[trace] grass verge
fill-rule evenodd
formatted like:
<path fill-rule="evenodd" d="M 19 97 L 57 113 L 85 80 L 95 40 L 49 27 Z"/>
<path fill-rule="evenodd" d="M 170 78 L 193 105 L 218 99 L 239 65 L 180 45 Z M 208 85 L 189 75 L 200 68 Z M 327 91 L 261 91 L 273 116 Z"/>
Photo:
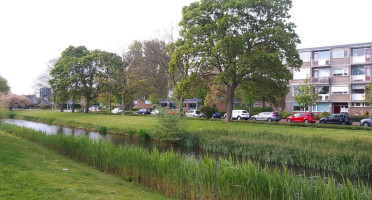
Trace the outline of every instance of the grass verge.
<path fill-rule="evenodd" d="M 55 152 L 37 145 L 27 140 L 22 139 L 13 135 L 0 131 L 0 199 L 98 199 L 168 199 L 161 195 L 136 184 L 127 182 L 119 178 L 99 171 L 85 164 L 70 160 L 64 156 L 56 154 Z"/>

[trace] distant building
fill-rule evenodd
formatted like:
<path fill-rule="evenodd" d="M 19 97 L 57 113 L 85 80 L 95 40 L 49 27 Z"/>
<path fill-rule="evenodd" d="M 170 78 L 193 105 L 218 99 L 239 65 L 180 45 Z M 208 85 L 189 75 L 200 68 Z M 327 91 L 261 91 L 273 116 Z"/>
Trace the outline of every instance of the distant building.
<path fill-rule="evenodd" d="M 24 95 L 31 100 L 32 104 L 36 105 L 37 103 L 38 105 L 38 100 L 36 95 Z"/>
<path fill-rule="evenodd" d="M 43 87 L 45 88 L 40 88 L 40 96 L 42 99 L 43 100 L 48 97 L 50 98 L 51 94 L 51 89 L 49 88 Z"/>
<path fill-rule="evenodd" d="M 301 49 L 298 50 L 303 63 L 299 70 L 291 70 L 294 79 L 290 81 L 289 86 L 290 90 L 286 98 L 286 108 L 287 112 L 292 112 L 311 111 L 315 113 L 329 112 L 330 113 L 348 113 L 352 115 L 362 115 L 367 112 L 372 113 L 371 104 L 365 101 L 364 96 L 366 93 L 366 86 L 372 81 L 372 65 L 371 52 L 372 42 L 367 43 L 351 44 Z M 305 79 L 309 79 L 311 83 L 315 85 L 315 92 L 318 93 L 318 100 L 317 105 L 306 108 L 301 107 L 293 98 L 297 93 L 300 85 L 304 83 Z"/>

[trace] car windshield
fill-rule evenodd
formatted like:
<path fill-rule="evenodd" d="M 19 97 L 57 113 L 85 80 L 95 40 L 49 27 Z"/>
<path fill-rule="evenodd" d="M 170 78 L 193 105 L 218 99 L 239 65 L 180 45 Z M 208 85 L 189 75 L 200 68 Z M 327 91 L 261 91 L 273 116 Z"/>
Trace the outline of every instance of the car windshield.
<path fill-rule="evenodd" d="M 241 112 L 243 113 L 248 113 L 248 112 L 244 110 L 244 111 Z"/>
<path fill-rule="evenodd" d="M 312 113 L 308 114 L 312 117 L 315 115 Z"/>
<path fill-rule="evenodd" d="M 200 111 L 195 111 L 196 114 L 200 114 Z"/>

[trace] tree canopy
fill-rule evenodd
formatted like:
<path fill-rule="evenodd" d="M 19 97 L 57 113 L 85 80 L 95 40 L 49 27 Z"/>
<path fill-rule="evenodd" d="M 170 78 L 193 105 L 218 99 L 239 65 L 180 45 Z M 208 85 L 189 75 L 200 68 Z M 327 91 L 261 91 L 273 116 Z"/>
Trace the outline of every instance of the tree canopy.
<path fill-rule="evenodd" d="M 10 91 L 10 87 L 8 86 L 7 81 L 6 79 L 0 76 L 0 93 L 6 93 Z"/>
<path fill-rule="evenodd" d="M 294 30 L 295 25 L 289 21 L 290 17 L 289 10 L 292 6 L 291 0 L 203 0 L 200 2 L 196 2 L 184 7 L 182 13 L 183 17 L 180 23 L 181 29 L 180 34 L 181 38 L 177 42 L 177 48 L 172 55 L 170 67 L 174 67 L 182 64 L 186 66 L 188 70 L 202 74 L 210 74 L 216 76 L 216 83 L 223 85 L 228 93 L 227 106 L 228 107 L 226 120 L 230 122 L 236 88 L 244 82 L 255 81 L 259 80 L 263 78 L 274 81 L 288 81 L 290 77 L 287 66 L 297 68 L 301 66 L 302 62 L 299 57 L 296 46 L 300 41 Z"/>

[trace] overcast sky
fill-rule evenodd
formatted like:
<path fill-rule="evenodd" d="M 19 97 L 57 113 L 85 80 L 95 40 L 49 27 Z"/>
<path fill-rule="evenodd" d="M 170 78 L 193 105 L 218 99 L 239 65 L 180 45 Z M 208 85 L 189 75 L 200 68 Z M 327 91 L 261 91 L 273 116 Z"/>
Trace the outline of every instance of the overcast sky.
<path fill-rule="evenodd" d="M 169 30 L 177 25 L 181 18 L 181 10 L 183 6 L 188 5 L 195 0 L 70 0 L 1 0 L 0 5 L 0 75 L 7 79 L 12 92 L 16 94 L 31 94 L 35 92 L 32 87 L 37 76 L 46 70 L 48 61 L 60 56 L 61 52 L 70 45 L 85 45 L 89 50 L 98 49 L 118 53 L 120 52 L 135 40 L 151 40 L 164 34 L 164 30 Z M 371 25 L 371 16 L 372 0 L 293 0 L 292 17 L 291 21 L 297 25 L 296 31 L 302 42 L 297 48 L 303 48 L 354 43 L 372 42 Z"/>

